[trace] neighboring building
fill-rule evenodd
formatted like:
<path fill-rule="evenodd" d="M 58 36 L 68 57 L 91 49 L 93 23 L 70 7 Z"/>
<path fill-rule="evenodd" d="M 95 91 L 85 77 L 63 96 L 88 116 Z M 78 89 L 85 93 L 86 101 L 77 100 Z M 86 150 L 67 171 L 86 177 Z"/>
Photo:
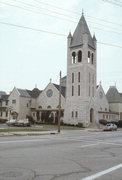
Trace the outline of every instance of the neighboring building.
<path fill-rule="evenodd" d="M 5 122 L 8 118 L 8 96 L 5 92 L 1 91 L 0 92 L 0 122 Z"/>
<path fill-rule="evenodd" d="M 120 120 L 122 120 L 122 93 L 119 93 L 116 87 L 114 86 L 110 86 L 110 87 L 106 95 L 106 96 L 108 100 L 110 112 L 114 112 L 116 117 L 118 115 L 116 114 L 117 112 L 119 117 L 118 118 Z M 117 117 L 115 118 L 117 119 Z"/>
<path fill-rule="evenodd" d="M 26 90 L 14 88 L 10 94 L 8 99 L 9 101 L 10 114 L 10 118 L 15 119 L 23 119 L 27 117 L 27 116 L 31 116 L 31 109 L 35 108 L 36 106 L 36 99 L 41 92 L 37 89 L 36 88 L 31 91 L 30 90 Z"/>

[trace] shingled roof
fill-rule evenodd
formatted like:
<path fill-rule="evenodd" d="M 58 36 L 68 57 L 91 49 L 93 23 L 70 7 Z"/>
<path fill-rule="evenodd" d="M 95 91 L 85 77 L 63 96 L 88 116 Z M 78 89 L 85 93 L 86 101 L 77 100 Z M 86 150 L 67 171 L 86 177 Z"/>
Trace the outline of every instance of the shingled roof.
<path fill-rule="evenodd" d="M 108 91 L 106 95 L 107 98 L 109 103 L 122 103 L 122 97 L 121 92 L 120 94 L 115 86 L 111 86 Z"/>
<path fill-rule="evenodd" d="M 40 94 L 42 91 L 41 92 L 38 88 L 34 88 L 32 91 L 28 90 L 27 91 L 29 95 L 33 98 L 37 98 Z"/>
<path fill-rule="evenodd" d="M 9 95 L 1 95 L 0 99 L 4 101 L 8 100 Z"/>
<path fill-rule="evenodd" d="M 17 89 L 21 97 L 26 97 L 30 98 L 31 97 L 27 91 L 22 89 Z"/>
<path fill-rule="evenodd" d="M 77 26 L 73 35 L 70 47 L 78 46 L 79 45 L 83 45 L 83 36 L 86 32 L 88 35 L 88 45 L 95 49 L 94 41 L 95 37 L 93 39 L 90 33 L 89 29 L 83 14 L 82 15 Z"/>
<path fill-rule="evenodd" d="M 2 91 L 0 91 L 0 99 L 2 95 L 6 95 L 6 92 Z"/>
<path fill-rule="evenodd" d="M 66 88 L 67 87 L 61 86 L 61 87 L 61 93 L 65 98 Z M 53 84 L 59 91 L 60 87 L 60 86 L 56 84 Z"/>

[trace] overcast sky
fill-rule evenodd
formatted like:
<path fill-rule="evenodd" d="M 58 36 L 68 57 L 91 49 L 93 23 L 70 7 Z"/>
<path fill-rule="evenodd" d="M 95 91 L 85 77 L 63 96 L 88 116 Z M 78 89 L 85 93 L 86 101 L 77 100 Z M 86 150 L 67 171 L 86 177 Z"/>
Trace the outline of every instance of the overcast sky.
<path fill-rule="evenodd" d="M 84 15 L 92 35 L 95 33 L 98 42 L 97 49 L 97 84 L 101 81 L 105 92 L 108 90 L 109 86 L 116 85 L 119 91 L 122 92 L 122 0 L 110 0 L 115 3 L 119 3 L 119 7 L 117 4 L 112 4 L 102 0 L 36 0 L 0 0 L 0 91 L 5 91 L 8 93 L 15 87 L 23 89 L 33 89 L 36 85 L 41 90 L 45 88 L 51 78 L 53 83 L 59 83 L 59 71 L 62 70 L 62 76 L 66 76 L 67 54 L 67 37 L 70 31 L 73 33 L 80 18 L 83 10 L 84 11 Z M 100 44 L 101 43 L 112 44 L 121 47 L 117 47 Z"/>

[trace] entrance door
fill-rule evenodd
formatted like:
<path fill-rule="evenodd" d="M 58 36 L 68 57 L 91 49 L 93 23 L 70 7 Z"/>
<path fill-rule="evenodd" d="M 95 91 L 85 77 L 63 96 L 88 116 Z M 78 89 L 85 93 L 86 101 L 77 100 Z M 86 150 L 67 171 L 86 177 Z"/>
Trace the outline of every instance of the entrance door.
<path fill-rule="evenodd" d="M 94 116 L 94 111 L 92 107 L 90 110 L 90 121 L 92 124 Z"/>

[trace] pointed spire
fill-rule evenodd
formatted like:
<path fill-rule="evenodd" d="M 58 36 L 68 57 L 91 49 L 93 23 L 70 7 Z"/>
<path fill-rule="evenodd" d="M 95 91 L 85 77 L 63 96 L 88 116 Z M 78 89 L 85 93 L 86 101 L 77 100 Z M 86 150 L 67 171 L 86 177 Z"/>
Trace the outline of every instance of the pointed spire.
<path fill-rule="evenodd" d="M 82 16 L 84 16 L 84 11 L 82 7 Z"/>
<path fill-rule="evenodd" d="M 96 37 L 94 32 L 93 39 L 95 41 L 96 41 Z"/>
<path fill-rule="evenodd" d="M 50 83 L 52 83 L 52 79 L 50 77 Z"/>
<path fill-rule="evenodd" d="M 91 47 L 95 48 L 94 42 L 89 30 L 88 26 L 84 17 L 84 14 L 82 9 L 82 15 L 76 28 L 72 38 L 71 47 L 76 46 L 82 45 L 83 43 L 83 36 L 86 32 L 88 36 L 88 43 Z"/>
<path fill-rule="evenodd" d="M 72 38 L 72 35 L 70 30 L 69 33 L 68 38 Z"/>
<path fill-rule="evenodd" d="M 37 84 L 35 84 L 35 88 L 37 88 Z"/>

